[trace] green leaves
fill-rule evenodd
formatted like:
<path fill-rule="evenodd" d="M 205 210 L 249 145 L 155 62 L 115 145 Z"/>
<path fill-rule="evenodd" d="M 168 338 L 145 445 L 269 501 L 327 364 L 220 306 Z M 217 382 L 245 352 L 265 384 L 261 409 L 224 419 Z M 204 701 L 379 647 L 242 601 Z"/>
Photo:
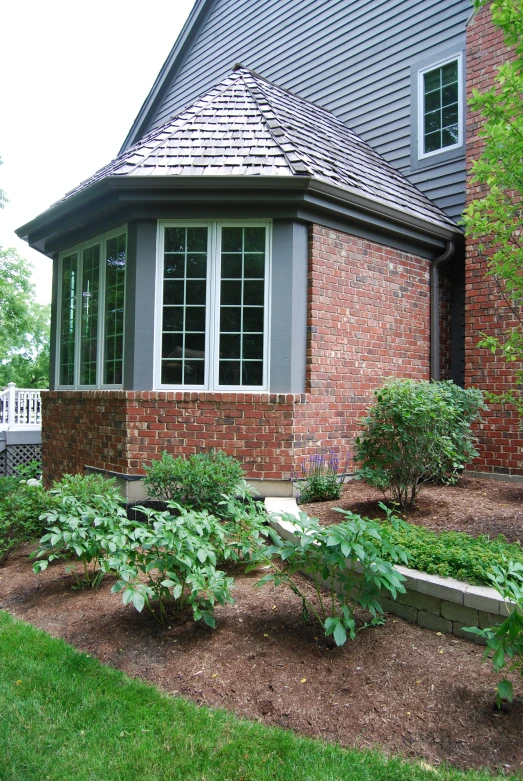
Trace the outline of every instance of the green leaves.
<path fill-rule="evenodd" d="M 476 455 L 470 426 L 484 408 L 481 392 L 475 388 L 463 389 L 449 381 L 433 383 L 431 381 L 389 380 L 376 394 L 368 415 L 363 421 L 364 431 L 356 441 L 355 458 L 360 464 L 359 476 L 381 490 L 402 508 L 409 508 L 415 505 L 417 493 L 424 482 L 430 481 L 453 482 L 461 469 Z"/>
<path fill-rule="evenodd" d="M 340 510 L 346 518 L 342 523 L 325 528 L 321 526 L 317 518 L 309 518 L 302 512 L 298 518 L 292 515 L 281 515 L 282 519 L 293 524 L 297 530 L 291 540 L 282 540 L 267 549 L 267 561 L 271 562 L 273 570 L 259 581 L 260 585 L 268 582 L 289 587 L 301 600 L 304 615 L 313 615 L 324 630 L 326 636 L 333 635 L 336 645 L 343 645 L 349 636 L 353 640 L 357 632 L 353 606 L 357 604 L 370 612 L 373 619 L 383 612 L 378 598 L 383 591 L 395 598 L 398 592 L 405 592 L 403 576 L 395 571 L 392 565 L 381 556 L 380 549 L 388 535 L 388 529 L 382 529 L 379 524 L 352 513 Z M 314 580 L 327 588 L 326 595 L 318 586 L 314 600 L 300 588 L 299 580 L 293 577 L 299 572 L 304 572 Z M 404 552 L 388 539 L 387 550 L 395 550 L 396 558 L 403 558 Z M 401 523 L 396 519 L 391 518 L 391 526 Z"/>

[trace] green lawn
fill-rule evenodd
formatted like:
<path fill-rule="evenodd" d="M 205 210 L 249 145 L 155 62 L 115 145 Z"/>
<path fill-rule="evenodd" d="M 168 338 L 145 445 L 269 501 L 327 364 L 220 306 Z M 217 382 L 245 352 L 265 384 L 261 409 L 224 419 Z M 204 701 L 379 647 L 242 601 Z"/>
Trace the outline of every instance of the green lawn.
<path fill-rule="evenodd" d="M 437 774 L 416 764 L 387 758 L 377 752 L 349 750 L 296 736 L 290 732 L 240 720 L 227 713 L 196 706 L 179 698 L 172 698 L 146 684 L 133 680 L 25 623 L 17 621 L 0 611 L 0 781 L 155 781 L 190 780 L 199 781 L 253 781 L 258 779 L 340 781 L 438 781 L 493 779 L 490 775 L 438 769 Z"/>

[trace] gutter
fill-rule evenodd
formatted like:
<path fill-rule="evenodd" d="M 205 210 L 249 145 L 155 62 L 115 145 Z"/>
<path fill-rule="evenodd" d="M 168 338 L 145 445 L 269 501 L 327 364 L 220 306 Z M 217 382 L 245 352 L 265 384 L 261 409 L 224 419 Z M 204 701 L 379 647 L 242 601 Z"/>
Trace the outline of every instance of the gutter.
<path fill-rule="evenodd" d="M 430 379 L 437 382 L 440 378 L 440 329 L 439 325 L 440 303 L 439 270 L 442 265 L 446 263 L 454 256 L 455 250 L 455 245 L 453 241 L 448 241 L 444 253 L 432 260 L 430 270 Z"/>

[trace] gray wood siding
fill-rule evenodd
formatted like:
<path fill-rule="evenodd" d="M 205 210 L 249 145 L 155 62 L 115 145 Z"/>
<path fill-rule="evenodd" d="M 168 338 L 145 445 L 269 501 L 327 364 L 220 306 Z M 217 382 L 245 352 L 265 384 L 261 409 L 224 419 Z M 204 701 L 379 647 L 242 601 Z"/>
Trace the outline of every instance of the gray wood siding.
<path fill-rule="evenodd" d="M 279 85 L 335 113 L 452 216 L 458 216 L 464 204 L 464 159 L 417 169 L 411 163 L 411 68 L 421 61 L 453 48 L 457 51 L 463 47 L 465 23 L 472 9 L 471 0 L 436 0 L 432 3 L 412 0 L 215 0 L 183 62 L 177 64 L 158 111 L 147 129 L 161 124 L 223 78 L 237 61 Z"/>

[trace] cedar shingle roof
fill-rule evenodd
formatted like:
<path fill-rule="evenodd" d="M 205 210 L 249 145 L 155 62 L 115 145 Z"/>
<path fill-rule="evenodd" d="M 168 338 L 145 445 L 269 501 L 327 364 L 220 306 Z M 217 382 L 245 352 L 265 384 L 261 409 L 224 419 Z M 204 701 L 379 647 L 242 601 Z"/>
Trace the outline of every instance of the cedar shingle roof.
<path fill-rule="evenodd" d="M 397 209 L 440 226 L 456 228 L 456 224 L 401 174 L 333 114 L 269 82 L 253 72 L 241 66 L 166 124 L 153 130 L 110 163 L 65 196 L 64 200 L 107 177 L 158 176 L 271 176 L 294 177 L 308 176 Z"/>

